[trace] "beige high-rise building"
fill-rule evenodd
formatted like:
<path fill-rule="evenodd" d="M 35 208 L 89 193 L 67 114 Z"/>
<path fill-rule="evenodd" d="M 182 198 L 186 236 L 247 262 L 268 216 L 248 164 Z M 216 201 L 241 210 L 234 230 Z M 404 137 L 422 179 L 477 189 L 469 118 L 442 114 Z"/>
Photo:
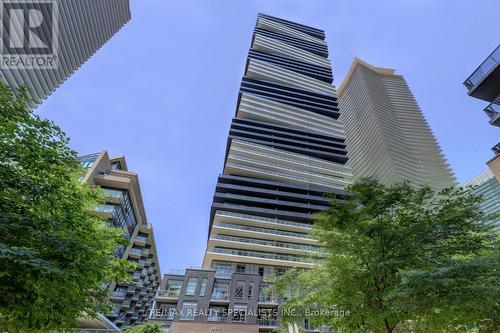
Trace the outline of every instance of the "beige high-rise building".
<path fill-rule="evenodd" d="M 374 177 L 386 184 L 390 184 L 406 180 L 415 185 L 420 186 L 428 185 L 437 190 L 455 185 L 455 178 L 428 124 L 403 76 L 396 74 L 394 69 L 375 67 L 355 58 L 347 75 L 338 90 L 339 100 L 342 111 L 340 118 L 344 125 L 350 166 L 355 180 L 364 177 Z"/>
<path fill-rule="evenodd" d="M 106 150 L 102 152 L 79 157 L 79 161 L 86 172 L 83 176 L 81 181 L 87 184 L 101 188 L 105 196 L 105 202 L 96 207 L 96 211 L 102 216 L 107 219 L 109 224 L 123 230 L 125 236 L 129 241 L 128 245 L 117 248 L 115 254 L 117 258 L 124 259 L 136 265 L 135 269 L 129 271 L 131 278 L 131 282 L 119 283 L 111 282 L 109 287 L 112 310 L 105 315 L 111 322 L 121 329 L 134 324 L 140 324 L 147 320 L 161 277 L 160 269 L 153 227 L 147 220 L 138 175 L 128 170 L 124 156 L 110 158 Z"/>

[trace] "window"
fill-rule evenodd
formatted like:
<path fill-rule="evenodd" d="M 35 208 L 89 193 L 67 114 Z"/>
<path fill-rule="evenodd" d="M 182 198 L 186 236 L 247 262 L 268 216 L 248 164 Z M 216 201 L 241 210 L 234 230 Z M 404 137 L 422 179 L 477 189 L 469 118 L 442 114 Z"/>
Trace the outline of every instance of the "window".
<path fill-rule="evenodd" d="M 207 279 L 203 279 L 201 284 L 200 291 L 199 295 L 201 296 L 205 296 L 206 289 L 207 285 Z"/>
<path fill-rule="evenodd" d="M 189 278 L 188 283 L 186 290 L 186 295 L 191 296 L 195 294 L 195 292 L 197 285 L 197 278 Z"/>
<path fill-rule="evenodd" d="M 215 265 L 216 275 L 218 277 L 230 277 L 231 275 L 232 269 L 232 265 L 229 263 L 218 263 Z"/>
<path fill-rule="evenodd" d="M 243 265 L 238 264 L 236 270 L 237 273 L 245 273 L 246 267 L 247 266 Z"/>
<path fill-rule="evenodd" d="M 115 161 L 111 163 L 112 169 L 115 170 L 115 169 L 122 170 L 122 167 L 120 161 Z"/>
<path fill-rule="evenodd" d="M 253 296 L 254 283 L 250 283 L 248 289 L 248 297 L 250 300 Z"/>
<path fill-rule="evenodd" d="M 235 298 L 239 298 L 239 299 L 243 298 L 244 292 L 244 287 L 245 283 L 241 281 L 238 281 L 236 285 L 235 294 Z"/>
<path fill-rule="evenodd" d="M 178 280 L 168 280 L 167 283 L 167 297 L 177 297 L 181 294 L 180 293 L 182 286 L 182 281 Z"/>
<path fill-rule="evenodd" d="M 165 312 L 166 316 L 166 320 L 174 320 L 174 319 L 176 312 L 176 308 L 174 307 L 168 307 Z"/>
<path fill-rule="evenodd" d="M 246 321 L 246 317 L 247 309 L 246 305 L 241 305 L 235 304 L 233 310 L 233 316 L 232 321 L 235 322 L 244 322 Z"/>
<path fill-rule="evenodd" d="M 286 273 L 286 269 L 284 268 L 276 268 L 275 272 L 276 276 L 280 276 Z"/>
<path fill-rule="evenodd" d="M 229 297 L 229 284 L 215 283 L 212 295 L 212 299 L 217 300 L 227 300 Z"/>
<path fill-rule="evenodd" d="M 197 308 L 197 302 L 183 302 L 179 318 L 181 320 L 194 320 Z"/>
<path fill-rule="evenodd" d="M 121 297 L 125 296 L 127 289 L 126 287 L 118 287 L 114 290 L 113 295 L 113 296 L 117 297 Z"/>
<path fill-rule="evenodd" d="M 258 273 L 260 276 L 264 276 L 264 267 L 259 267 L 258 269 Z"/>
<path fill-rule="evenodd" d="M 227 315 L 227 308 L 218 306 L 212 306 L 209 308 L 209 312 L 207 320 L 210 321 L 218 321 L 216 322 L 226 321 Z"/>
<path fill-rule="evenodd" d="M 283 296 L 283 300 L 285 301 L 288 301 L 289 299 L 291 294 L 290 289 L 288 289 L 284 292 Z"/>

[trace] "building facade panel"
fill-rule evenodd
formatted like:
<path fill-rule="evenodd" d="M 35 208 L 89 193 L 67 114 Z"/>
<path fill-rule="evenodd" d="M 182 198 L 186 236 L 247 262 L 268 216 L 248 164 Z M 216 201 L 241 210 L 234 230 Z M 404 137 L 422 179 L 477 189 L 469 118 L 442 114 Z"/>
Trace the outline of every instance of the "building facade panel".
<path fill-rule="evenodd" d="M 58 64 L 55 69 L 33 69 L 1 68 L 1 77 L 12 89 L 22 86 L 28 87 L 29 93 L 35 104 L 39 104 L 51 94 L 119 30 L 131 19 L 129 0 L 84 0 L 57 0 L 58 16 L 58 28 L 56 32 L 58 40 L 57 55 Z M 49 36 L 50 31 L 43 31 L 44 35 Z"/>
<path fill-rule="evenodd" d="M 131 283 L 117 283 L 110 280 L 109 287 L 112 311 L 104 315 L 117 327 L 122 328 L 147 321 L 161 280 L 160 267 L 156 247 L 155 238 L 152 225 L 147 222 L 144 206 L 137 174 L 128 171 L 124 157 L 110 158 L 105 150 L 103 152 L 79 157 L 80 163 L 87 172 L 82 177 L 82 181 L 92 186 L 99 186 L 105 194 L 105 202 L 96 206 L 96 211 L 102 216 L 107 219 L 109 224 L 122 229 L 129 242 L 126 246 L 119 247 L 115 252 L 116 257 L 126 260 L 134 264 L 134 268 L 129 272 L 131 276 Z"/>
<path fill-rule="evenodd" d="M 356 58 L 346 78 L 339 88 L 339 93 L 342 110 L 341 119 L 345 127 L 346 135 L 346 142 L 350 157 L 349 162 L 355 179 L 366 177 L 375 177 L 383 183 L 388 184 L 403 181 L 408 181 L 417 186 L 430 186 L 437 191 L 455 185 L 455 178 L 432 132 L 406 82 L 402 76 L 394 74 L 395 70 L 384 68 L 374 67 Z"/>

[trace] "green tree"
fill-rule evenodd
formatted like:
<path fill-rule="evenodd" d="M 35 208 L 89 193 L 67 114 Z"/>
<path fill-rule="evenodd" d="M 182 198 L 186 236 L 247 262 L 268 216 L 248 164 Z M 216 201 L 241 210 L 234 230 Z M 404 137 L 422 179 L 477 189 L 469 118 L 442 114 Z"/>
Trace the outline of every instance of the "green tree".
<path fill-rule="evenodd" d="M 25 89 L 20 89 L 16 97 L 7 85 L 0 83 L 0 331 L 17 332 L 33 332 L 70 327 L 79 315 L 95 316 L 97 312 L 106 310 L 107 282 L 125 278 L 127 266 L 125 262 L 115 258 L 113 254 L 116 247 L 125 242 L 122 231 L 107 226 L 104 220 L 93 213 L 93 206 L 102 199 L 100 190 L 90 188 L 77 180 L 83 172 L 77 160 L 75 152 L 68 148 L 68 137 L 51 121 L 43 120 L 29 110 L 30 100 Z"/>
<path fill-rule="evenodd" d="M 157 323 L 144 323 L 146 324 L 137 325 L 129 327 L 124 330 L 125 333 L 161 333 L 161 326 Z"/>
<path fill-rule="evenodd" d="M 296 321 L 297 317 L 309 316 L 316 325 L 326 325 L 342 332 L 446 332 L 478 330 L 482 332 L 496 332 L 500 330 L 498 313 L 500 296 L 499 261 L 498 240 L 494 233 L 484 222 L 495 217 L 485 216 L 479 208 L 480 197 L 469 195 L 461 188 L 447 189 L 435 194 L 430 188 L 415 189 L 407 183 L 385 186 L 372 179 L 364 179 L 348 188 L 348 195 L 344 205 L 333 200 L 328 210 L 317 215 L 313 230 L 315 235 L 328 251 L 328 256 L 324 263 L 308 271 L 292 271 L 277 281 L 276 287 L 281 293 L 292 288 L 291 300 L 284 305 L 285 321 Z"/>

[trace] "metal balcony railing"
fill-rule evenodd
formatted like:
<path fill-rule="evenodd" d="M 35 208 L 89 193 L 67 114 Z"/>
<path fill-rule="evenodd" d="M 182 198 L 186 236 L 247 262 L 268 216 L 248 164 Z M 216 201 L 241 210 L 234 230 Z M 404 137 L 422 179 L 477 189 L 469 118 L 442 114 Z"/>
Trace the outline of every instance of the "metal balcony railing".
<path fill-rule="evenodd" d="M 278 298 L 276 296 L 272 295 L 259 295 L 259 303 L 276 303 L 278 302 Z"/>
<path fill-rule="evenodd" d="M 211 299 L 216 300 L 228 300 L 229 298 L 229 292 L 225 291 L 214 291 L 212 295 Z"/>
<path fill-rule="evenodd" d="M 500 96 L 499 96 L 491 103 L 484 109 L 485 113 L 487 114 L 490 119 L 490 123 L 491 125 L 500 126 Z"/>
<path fill-rule="evenodd" d="M 484 60 L 481 64 L 469 77 L 464 83 L 469 91 L 476 87 L 490 72 L 493 69 L 500 63 L 500 45 L 498 45 L 496 49 Z"/>
<path fill-rule="evenodd" d="M 176 298 L 180 296 L 180 290 L 158 290 L 157 296 L 164 297 L 172 298 Z"/>
<path fill-rule="evenodd" d="M 313 264 L 320 261 L 312 258 L 300 257 L 285 255 L 278 254 L 249 251 L 238 250 L 222 248 L 215 248 L 211 247 L 207 248 L 207 252 L 233 255 L 249 257 L 253 257 L 267 259 L 285 261 L 295 262 L 308 263 Z"/>

